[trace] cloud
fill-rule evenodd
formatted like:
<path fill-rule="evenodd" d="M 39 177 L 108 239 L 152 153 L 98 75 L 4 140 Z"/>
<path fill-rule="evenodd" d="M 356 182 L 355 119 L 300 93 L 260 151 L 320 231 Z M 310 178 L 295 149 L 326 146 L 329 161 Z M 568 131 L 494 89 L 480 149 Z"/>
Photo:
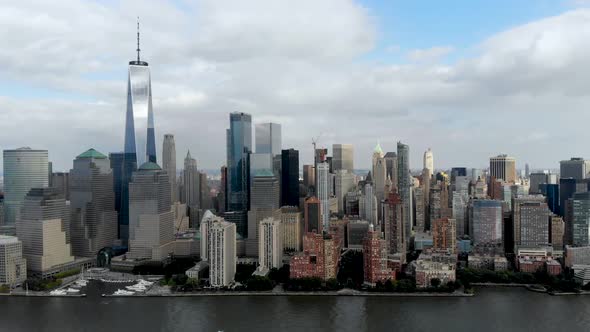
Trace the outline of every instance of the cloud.
<path fill-rule="evenodd" d="M 158 154 L 163 133 L 175 134 L 179 166 L 188 148 L 202 168 L 217 168 L 225 162 L 225 132 L 231 111 L 252 112 L 254 122 L 277 121 L 283 124 L 283 145 L 301 150 L 301 164 L 312 162 L 311 138 L 323 133 L 319 144 L 330 147 L 332 143 L 354 143 L 356 167 L 369 167 L 372 148 L 379 139 L 385 150 L 394 150 L 397 140 L 410 143 L 413 167 L 420 168 L 423 149 L 433 147 L 438 167 L 466 166 L 485 167 L 489 156 L 502 152 L 514 154 L 520 162 L 542 167 L 557 167 L 557 161 L 585 151 L 586 125 L 590 119 L 587 79 L 590 75 L 590 49 L 585 45 L 590 36 L 590 10 L 577 9 L 500 32 L 473 46 L 474 54 L 451 63 L 440 60 L 454 50 L 450 45 L 408 52 L 409 64 L 387 64 L 363 60 L 363 56 L 375 51 L 380 29 L 371 10 L 351 0 L 300 1 L 276 0 L 205 0 L 190 2 L 152 1 L 148 7 L 141 1 L 98 2 L 65 0 L 52 2 L 37 1 L 4 3 L 1 12 L 0 84 L 32 87 L 26 99 L 6 93 L 0 99 L 0 149 L 27 146 L 49 149 L 56 169 L 70 169 L 73 157 L 91 146 L 105 153 L 122 150 L 126 94 L 127 62 L 135 56 L 135 16 L 141 16 L 142 58 L 151 64 Z M 56 96 L 34 94 L 37 89 L 56 91 Z"/>

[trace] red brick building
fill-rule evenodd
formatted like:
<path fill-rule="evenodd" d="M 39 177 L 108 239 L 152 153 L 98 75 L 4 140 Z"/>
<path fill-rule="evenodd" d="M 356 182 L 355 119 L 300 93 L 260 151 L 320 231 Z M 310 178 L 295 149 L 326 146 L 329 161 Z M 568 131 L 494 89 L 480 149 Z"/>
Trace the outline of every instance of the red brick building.
<path fill-rule="evenodd" d="M 336 278 L 337 274 L 341 248 L 338 242 L 341 242 L 336 240 L 331 236 L 325 236 L 321 234 L 313 233 L 307 233 L 303 238 L 303 252 L 299 253 L 292 257 L 290 264 L 290 278 L 296 279 L 300 278 L 313 277 L 319 278 L 325 280 Z"/>
<path fill-rule="evenodd" d="M 447 251 L 452 253 L 456 253 L 456 223 L 455 219 L 447 218 L 443 218 L 439 219 L 436 219 L 431 227 L 432 231 L 433 241 L 433 250 Z"/>
<path fill-rule="evenodd" d="M 388 257 L 386 241 L 380 238 L 379 232 L 375 232 L 372 224 L 363 242 L 363 252 L 364 274 L 364 283 L 373 286 L 378 282 L 383 282 L 389 280 L 395 280 L 395 273 L 392 269 L 388 268 L 388 262 L 387 257 Z"/>

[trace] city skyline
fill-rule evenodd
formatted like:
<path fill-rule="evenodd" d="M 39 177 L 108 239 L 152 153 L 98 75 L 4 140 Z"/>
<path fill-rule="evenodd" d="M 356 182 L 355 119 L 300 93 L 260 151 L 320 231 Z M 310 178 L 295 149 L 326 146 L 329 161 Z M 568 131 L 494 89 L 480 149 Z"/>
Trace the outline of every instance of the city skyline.
<path fill-rule="evenodd" d="M 122 152 L 125 114 L 125 67 L 135 55 L 135 16 L 142 17 L 142 58 L 151 64 L 157 147 L 161 147 L 164 133 L 176 135 L 178 165 L 189 148 L 203 169 L 216 169 L 225 161 L 223 149 L 203 142 L 223 140 L 227 113 L 238 111 L 252 114 L 253 123 L 274 122 L 283 125 L 283 146 L 300 150 L 302 164 L 311 164 L 311 138 L 322 134 L 318 147 L 354 143 L 356 168 L 368 169 L 372 147 L 379 140 L 385 151 L 393 151 L 399 139 L 412 146 L 411 165 L 420 165 L 423 151 L 432 146 L 439 168 L 462 166 L 484 168 L 489 156 L 504 153 L 516 157 L 519 169 L 527 162 L 534 168 L 557 168 L 557 162 L 573 156 L 586 157 L 582 144 L 588 99 L 583 81 L 571 79 L 571 73 L 579 73 L 587 59 L 583 41 L 587 39 L 588 10 L 578 1 L 528 2 L 504 8 L 487 4 L 463 4 L 459 13 L 450 14 L 451 8 L 437 8 L 450 15 L 429 21 L 432 15 L 419 10 L 421 5 L 372 1 L 327 1 L 319 4 L 303 1 L 288 8 L 299 15 L 288 16 L 284 6 L 260 2 L 246 6 L 237 3 L 201 1 L 181 7 L 176 3 L 161 2 L 155 8 L 141 8 L 123 0 L 119 7 L 109 4 L 63 1 L 48 7 L 13 3 L 4 8 L 15 18 L 6 22 L 3 38 L 12 52 L 5 55 L 0 103 L 7 121 L 0 121 L 3 150 L 25 146 L 49 150 L 56 170 L 66 170 L 80 149 L 95 147 L 98 151 Z M 572 125 L 553 121 L 556 108 L 579 119 Z M 241 23 L 224 27 L 225 15 L 238 15 Z M 262 21 L 255 15 L 263 5 L 272 15 Z M 321 22 L 335 14 L 342 19 L 326 28 Z M 270 35 L 265 44 L 254 38 L 261 30 Z M 461 33 L 477 23 L 479 30 L 468 34 Z M 62 135 L 46 135 L 47 127 Z M 73 15 L 65 15 L 58 9 L 66 7 Z M 25 25 L 30 28 L 26 34 L 17 34 Z M 518 55 L 519 63 L 505 61 Z M 558 38 L 560 34 L 569 35 L 568 41 Z M 71 17 L 89 17 L 80 22 Z M 51 66 L 37 64 L 40 58 Z M 280 41 L 288 33 L 289 43 Z M 472 147 L 474 134 L 478 147 Z M 527 68 L 527 75 L 517 69 Z M 425 24 L 431 21 L 437 29 Z M 556 153 L 543 153 L 548 148 Z"/>

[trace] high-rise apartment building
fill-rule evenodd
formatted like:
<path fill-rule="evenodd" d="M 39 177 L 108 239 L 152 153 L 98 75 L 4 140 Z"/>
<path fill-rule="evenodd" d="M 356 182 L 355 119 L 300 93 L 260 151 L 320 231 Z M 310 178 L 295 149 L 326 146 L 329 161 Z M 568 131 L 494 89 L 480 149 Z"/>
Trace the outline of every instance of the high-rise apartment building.
<path fill-rule="evenodd" d="M 410 239 L 413 221 L 413 207 L 411 187 L 412 187 L 409 158 L 410 150 L 408 145 L 398 142 L 397 146 L 398 168 L 398 189 L 403 208 L 403 215 L 404 225 L 405 239 Z M 405 244 L 409 246 L 409 241 Z"/>
<path fill-rule="evenodd" d="M 0 285 L 5 285 L 14 286 L 23 283 L 27 277 L 27 268 L 26 259 L 23 258 L 23 253 L 22 242 L 17 237 L 0 235 Z"/>
<path fill-rule="evenodd" d="M 176 174 L 176 152 L 174 135 L 170 134 L 165 134 L 164 136 L 162 152 L 162 168 L 166 171 L 168 175 L 171 188 L 172 203 L 179 201 L 178 192 L 176 184 L 177 179 Z"/>
<path fill-rule="evenodd" d="M 324 162 L 322 163 L 318 163 L 317 168 L 317 196 L 320 201 L 321 207 L 322 224 L 324 230 L 328 230 L 329 228 L 330 209 L 329 194 L 330 190 L 329 173 L 329 165 Z"/>
<path fill-rule="evenodd" d="M 502 180 L 508 183 L 515 183 L 516 177 L 515 159 L 505 154 L 490 158 L 490 176 L 498 180 Z"/>
<path fill-rule="evenodd" d="M 352 144 L 333 144 L 333 169 L 335 173 L 339 170 L 346 170 L 352 174 L 354 169 L 354 148 Z"/>
<path fill-rule="evenodd" d="M 287 150 L 282 150 L 281 157 L 281 181 L 280 185 L 281 191 L 281 206 L 298 206 L 299 202 L 299 150 L 289 149 Z"/>
<path fill-rule="evenodd" d="M 374 230 L 374 226 L 370 224 L 369 230 L 363 241 L 363 259 L 364 283 L 370 286 L 375 286 L 377 282 L 384 282 L 388 280 L 395 280 L 395 273 L 392 269 L 388 268 L 388 253 L 386 241 L 380 238 L 380 232 Z"/>
<path fill-rule="evenodd" d="M 110 160 L 103 154 L 94 149 L 90 149 L 77 156 L 73 163 L 73 167 L 70 171 L 70 179 L 69 183 L 71 216 L 70 223 L 72 252 L 74 256 L 87 257 L 95 257 L 101 249 L 112 246 L 117 238 L 117 213 L 115 209 L 115 201 L 113 173 L 110 167 Z"/>
<path fill-rule="evenodd" d="M 34 150 L 28 147 L 24 147 L 14 150 L 3 150 L 4 204 L 4 223 L 8 225 L 13 225 L 18 218 L 26 196 L 31 188 L 35 188 L 48 187 L 48 150 Z"/>
<path fill-rule="evenodd" d="M 371 224 L 378 225 L 378 211 L 377 213 L 378 205 L 378 201 L 375 195 L 374 187 L 372 183 L 369 182 L 364 185 L 364 191 L 362 208 L 361 217 L 368 221 Z"/>
<path fill-rule="evenodd" d="M 478 199 L 472 200 L 469 222 L 469 233 L 473 241 L 474 245 L 499 245 L 503 243 L 503 225 L 502 202 L 494 200 Z"/>
<path fill-rule="evenodd" d="M 389 194 L 385 206 L 385 211 L 384 215 L 385 223 L 385 239 L 389 255 L 396 255 L 405 256 L 407 246 L 406 241 L 407 241 L 405 229 L 405 222 L 403 204 L 400 196 L 394 188 Z"/>
<path fill-rule="evenodd" d="M 442 218 L 434 221 L 432 228 L 433 245 L 433 249 L 443 251 L 447 251 L 452 253 L 456 253 L 456 223 L 455 219 L 449 218 Z"/>
<path fill-rule="evenodd" d="M 210 265 L 210 285 L 214 287 L 222 287 L 227 286 L 234 281 L 235 276 L 237 259 L 236 246 L 236 225 L 222 220 L 212 222 L 210 226 L 207 230 L 207 242 L 209 246 L 208 261 Z"/>
<path fill-rule="evenodd" d="M 249 157 L 252 152 L 252 134 L 251 115 L 244 113 L 230 113 L 230 127 L 227 131 L 227 166 L 228 170 L 227 187 L 227 205 L 228 211 L 247 211 L 249 207 L 250 169 Z"/>
<path fill-rule="evenodd" d="M 280 229 L 281 225 L 281 221 L 271 217 L 272 218 L 266 218 L 261 221 L 259 225 L 259 270 L 269 270 L 273 268 L 280 268 L 282 265 L 282 259 L 283 249 L 281 231 Z"/>

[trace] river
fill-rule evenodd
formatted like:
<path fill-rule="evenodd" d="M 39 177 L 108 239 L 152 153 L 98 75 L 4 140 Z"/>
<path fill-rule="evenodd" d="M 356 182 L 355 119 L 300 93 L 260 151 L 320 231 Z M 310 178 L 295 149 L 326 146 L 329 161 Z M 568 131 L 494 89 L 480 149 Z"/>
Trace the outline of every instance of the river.
<path fill-rule="evenodd" d="M 520 288 L 486 288 L 477 290 L 477 295 L 469 298 L 339 297 L 320 296 L 300 297 L 256 297 L 240 296 L 173 298 L 102 298 L 91 293 L 88 298 L 62 298 L 0 297 L 0 331 L 225 331 L 417 331 L 466 331 L 473 332 L 496 331 L 590 331 L 590 296 L 552 296 L 530 292 Z"/>

